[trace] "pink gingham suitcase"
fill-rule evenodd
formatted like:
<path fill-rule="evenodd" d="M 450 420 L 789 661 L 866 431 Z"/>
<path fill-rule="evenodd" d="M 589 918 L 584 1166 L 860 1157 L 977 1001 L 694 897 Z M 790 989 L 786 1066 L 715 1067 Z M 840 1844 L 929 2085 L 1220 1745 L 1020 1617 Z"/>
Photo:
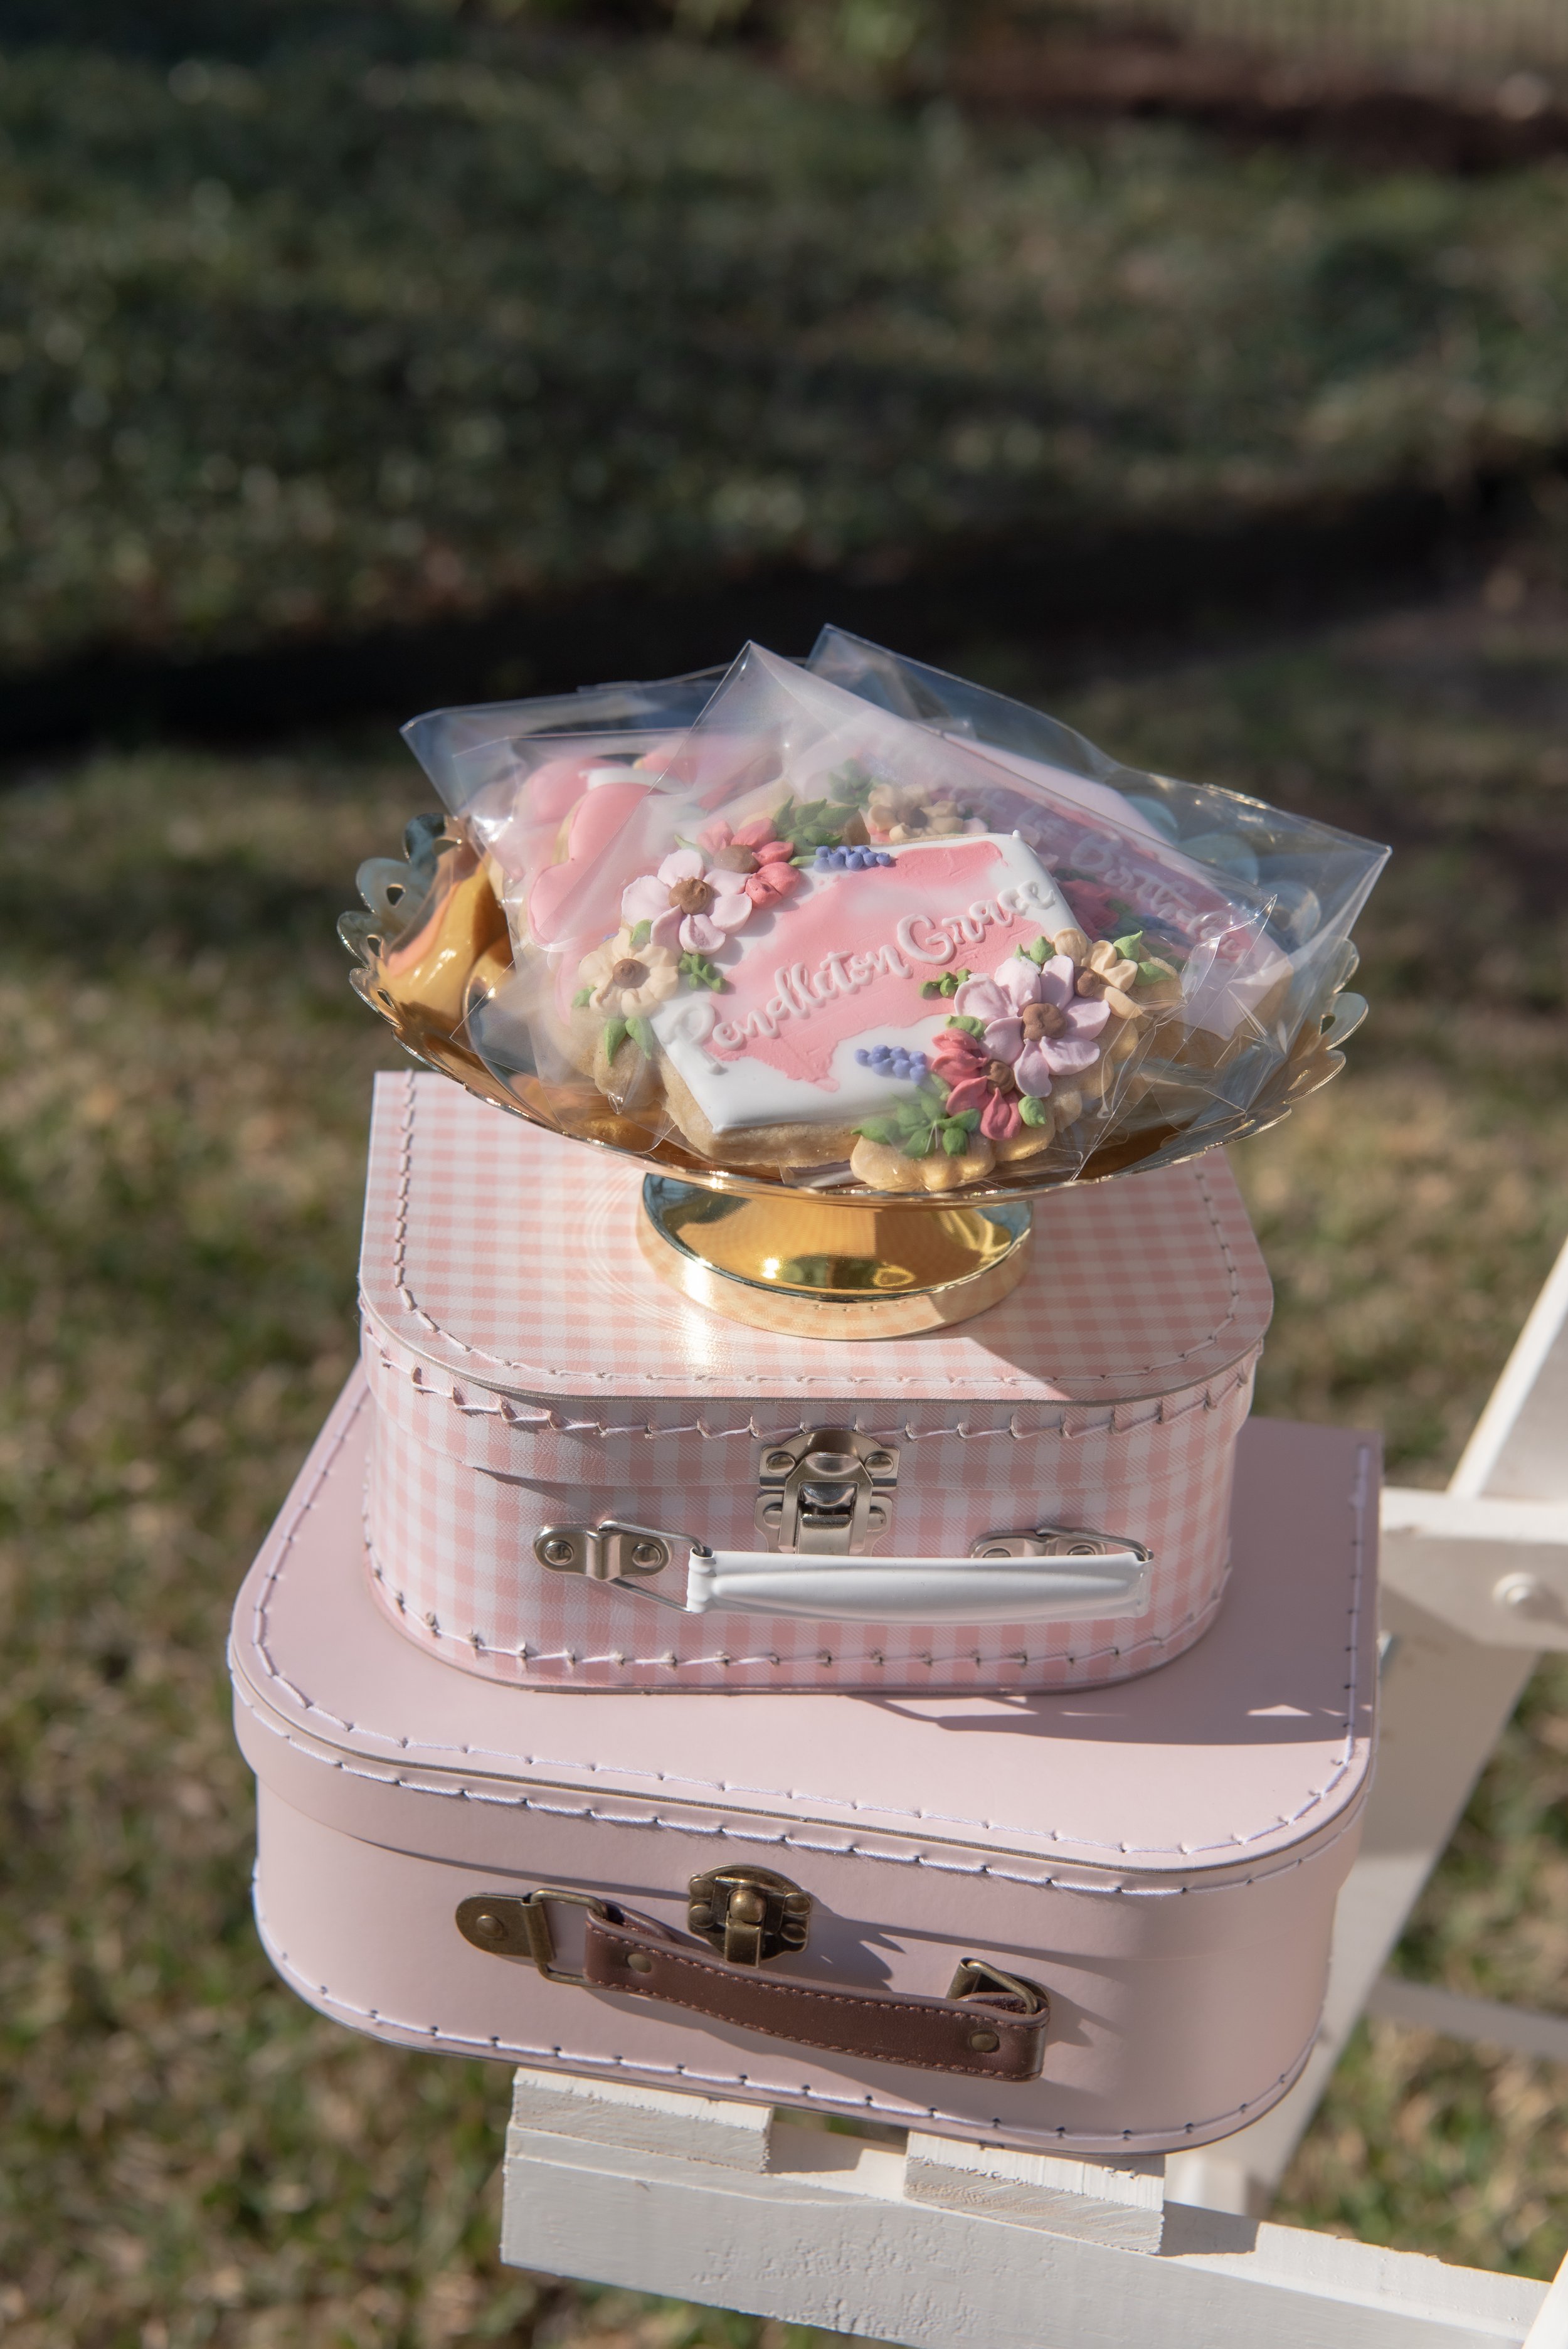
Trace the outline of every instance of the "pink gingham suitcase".
<path fill-rule="evenodd" d="M 375 1597 L 400 1632 L 471 1673 L 513 1685 L 656 1691 L 1041 1689 L 1118 1682 L 1177 1658 L 1213 1623 L 1226 1588 L 1232 1465 L 1273 1300 L 1255 1241 L 1222 1154 L 1039 1200 L 1028 1272 L 1012 1295 L 965 1326 L 909 1339 L 851 1343 L 769 1335 L 727 1323 L 656 1283 L 638 1257 L 638 1169 L 505 1117 L 436 1075 L 378 1080 L 362 1260 L 363 1359 L 372 1400 L 365 1525 Z M 822 1494 L 858 1493 L 858 1516 L 811 1506 Z"/>
<path fill-rule="evenodd" d="M 449 1668 L 443 1645 L 406 1639 L 373 1587 L 360 1511 L 376 1408 L 357 1374 L 333 1415 L 238 1599 L 232 1649 L 238 1733 L 259 1781 L 257 1919 L 284 1978 L 328 2016 L 402 2044 L 861 2117 L 1038 2149 L 1138 2154 L 1205 2143 L 1254 2119 L 1286 2090 L 1305 2062 L 1319 2018 L 1335 1897 L 1353 1857 L 1368 1776 L 1375 1685 L 1376 1445 L 1351 1433 L 1256 1422 L 1242 1432 L 1231 1515 L 1233 1584 L 1211 1633 L 1162 1670 L 1125 1686 L 909 1694 L 756 1690 L 725 1704 L 701 1686 L 639 1704 L 562 1682 L 535 1687 Z"/>

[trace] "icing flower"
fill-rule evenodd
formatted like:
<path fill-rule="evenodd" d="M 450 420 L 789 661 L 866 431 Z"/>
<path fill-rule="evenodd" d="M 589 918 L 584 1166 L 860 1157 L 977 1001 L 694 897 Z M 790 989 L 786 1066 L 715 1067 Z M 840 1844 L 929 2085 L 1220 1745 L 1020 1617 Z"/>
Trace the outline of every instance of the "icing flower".
<path fill-rule="evenodd" d="M 949 799 L 930 799 L 919 789 L 902 790 L 883 781 L 873 786 L 866 810 L 866 823 L 873 840 L 887 840 L 896 843 L 911 840 L 963 833 L 966 828 L 966 817 L 956 802 Z"/>
<path fill-rule="evenodd" d="M 938 1036 L 931 1050 L 930 1064 L 933 1076 L 947 1088 L 948 1114 L 977 1116 L 979 1132 L 990 1142 L 1010 1140 L 1021 1131 L 1024 1120 L 1016 1076 L 1011 1064 L 989 1053 L 982 1040 L 963 1029 L 950 1029 Z"/>
<path fill-rule="evenodd" d="M 676 943 L 687 952 L 708 956 L 724 947 L 728 935 L 743 926 L 753 911 L 754 901 L 745 889 L 745 876 L 715 864 L 710 867 L 698 849 L 679 849 L 665 857 L 655 875 L 639 878 L 626 888 L 622 902 L 623 919 L 629 926 L 648 921 L 652 944 L 674 949 Z"/>
<path fill-rule="evenodd" d="M 753 905 L 764 908 L 781 900 L 799 885 L 801 875 L 792 863 L 794 843 L 774 837 L 774 820 L 764 816 L 751 821 L 734 830 L 722 819 L 707 828 L 700 835 L 701 845 L 708 852 L 713 874 L 735 877 Z"/>
<path fill-rule="evenodd" d="M 992 979 L 968 979 L 953 998 L 958 1024 L 939 1034 L 932 1049 L 932 1072 L 949 1087 L 949 1113 L 980 1112 L 980 1132 L 992 1141 L 1011 1140 L 1026 1125 L 1043 1122 L 1036 1104 L 1051 1094 L 1053 1078 L 1087 1071 L 1100 1055 L 1099 1038 L 1110 1015 L 1106 1002 L 1075 998 L 1076 970 L 1068 957 L 1055 957 L 1041 968 L 1018 957 L 1003 963 Z"/>
<path fill-rule="evenodd" d="M 648 942 L 634 948 L 630 931 L 624 929 L 583 959 L 578 973 L 585 1000 L 594 1009 L 624 1019 L 646 1013 L 675 993 L 680 980 L 677 958 L 671 948 Z"/>
<path fill-rule="evenodd" d="M 972 979 L 960 988 L 953 999 L 957 1016 L 982 1021 L 985 1048 L 994 1061 L 1007 1065 L 1020 1094 L 1040 1100 L 1049 1095 L 1054 1077 L 1082 1073 L 1099 1059 L 1101 1048 L 1098 1040 L 1111 1014 L 1106 1001 L 1077 996 L 1078 972 L 1069 957 L 1057 955 L 1037 968 L 1030 959 L 1016 957 L 1003 963 L 990 980 Z"/>

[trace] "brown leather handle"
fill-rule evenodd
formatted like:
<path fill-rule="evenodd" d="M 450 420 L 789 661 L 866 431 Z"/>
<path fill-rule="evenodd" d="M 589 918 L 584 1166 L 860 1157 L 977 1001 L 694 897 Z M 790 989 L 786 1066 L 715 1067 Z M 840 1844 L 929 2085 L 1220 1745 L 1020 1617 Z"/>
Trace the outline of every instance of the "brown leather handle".
<path fill-rule="evenodd" d="M 944 1998 L 826 1986 L 718 1961 L 657 1922 L 598 1899 L 552 1890 L 539 1895 L 473 1895 L 458 1906 L 458 1927 L 473 1945 L 500 1954 L 531 1957 L 549 1978 L 671 2004 L 731 2025 L 814 2048 L 915 2068 L 1014 2082 L 1031 2080 L 1041 2073 L 1049 2011 L 1044 1992 L 972 1960 L 960 1971 L 985 1985 Z M 567 1973 L 556 1964 L 543 1907 L 545 1899 L 567 1899 L 588 1909 L 582 1973 Z"/>

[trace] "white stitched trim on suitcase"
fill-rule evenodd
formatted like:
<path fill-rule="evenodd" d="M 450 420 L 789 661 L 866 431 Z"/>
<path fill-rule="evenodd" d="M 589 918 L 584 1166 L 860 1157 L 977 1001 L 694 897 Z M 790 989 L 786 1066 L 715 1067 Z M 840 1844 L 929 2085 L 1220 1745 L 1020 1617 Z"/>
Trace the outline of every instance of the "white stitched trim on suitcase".
<path fill-rule="evenodd" d="M 270 1931 L 257 1885 L 253 1887 L 253 1906 L 259 1937 L 271 1963 L 307 2002 L 416 2042 L 437 2042 L 444 2051 L 474 2058 L 558 2065 L 564 2071 L 592 2075 L 610 2072 L 666 2084 L 679 2082 L 702 2091 L 742 2088 L 758 2097 L 798 2106 L 803 2102 L 848 2113 L 866 2113 L 903 2127 L 927 2120 L 976 2133 L 989 2126 L 1001 2133 L 1018 2133 L 1018 2120 L 996 2115 L 989 2124 L 937 2108 L 880 2100 L 869 2091 L 862 2096 L 838 2095 L 800 2084 L 770 2085 L 748 2073 L 708 2072 L 690 2064 L 652 2064 L 617 2055 L 583 2053 L 449 2032 L 438 2023 L 418 2024 L 340 1997 L 326 1985 L 314 1983 L 291 1961 Z M 1301 2074 L 1315 2044 L 1319 2026 L 1316 2023 L 1293 2064 L 1255 2096 L 1210 2118 L 1111 2134 L 1036 2127 L 1031 2135 L 1064 2147 L 1095 2149 L 1161 2149 L 1177 2129 L 1189 2136 L 1224 2132 L 1274 2105 Z"/>
<path fill-rule="evenodd" d="M 493 1418 L 525 1433 L 554 1433 L 598 1440 L 626 1438 L 653 1442 L 692 1433 L 707 1442 L 738 1437 L 771 1444 L 804 1431 L 812 1423 L 799 1419 L 768 1428 L 758 1427 L 755 1413 L 730 1426 L 710 1426 L 702 1420 L 665 1425 L 575 1419 L 531 1397 L 525 1412 L 513 1397 L 481 1384 L 478 1391 L 483 1401 L 471 1400 L 453 1372 L 443 1373 L 419 1360 L 402 1364 L 389 1350 L 381 1330 L 367 1317 L 363 1329 L 383 1369 L 390 1375 L 405 1378 L 418 1399 L 446 1403 L 466 1418 Z M 1020 1444 L 1050 1437 L 1069 1444 L 1097 1436 L 1130 1433 L 1149 1426 L 1172 1426 L 1195 1410 L 1216 1411 L 1253 1379 L 1259 1349 L 1254 1349 L 1233 1373 L 1178 1404 L 1170 1396 L 1099 1407 L 1101 1413 L 1078 1425 L 1068 1425 L 1066 1414 L 1087 1407 L 1065 1404 L 1061 1420 L 1040 1426 L 1020 1429 L 1014 1419 L 1001 1428 L 973 1428 L 965 1424 L 916 1428 L 905 1421 L 885 1429 L 868 1427 L 857 1417 L 852 1423 L 856 1431 L 885 1442 L 913 1445 L 937 1437 L 975 1443 L 999 1438 Z M 1143 1413 L 1142 1418 L 1118 1418 L 1120 1410 Z"/>
<path fill-rule="evenodd" d="M 500 1371 L 603 1384 L 641 1379 L 655 1384 L 662 1374 L 628 1369 L 595 1371 L 578 1366 L 566 1370 L 521 1362 L 469 1344 L 444 1327 L 419 1301 L 408 1281 L 407 1262 L 415 1120 L 422 1092 L 419 1073 L 409 1071 L 403 1075 L 405 1105 L 400 1125 L 394 1219 L 393 1274 L 397 1295 L 418 1325 L 470 1359 L 493 1364 Z M 1214 1343 L 1238 1317 L 1243 1288 L 1241 1271 L 1227 1240 L 1200 1159 L 1181 1170 L 1195 1182 L 1224 1265 L 1228 1294 L 1228 1310 L 1207 1335 L 1191 1345 L 1131 1371 L 1075 1371 L 1071 1375 L 1094 1382 L 1175 1368 Z M 872 1372 L 858 1377 L 842 1371 L 829 1373 L 745 1372 L 731 1369 L 724 1374 L 738 1385 L 813 1388 L 918 1386 L 922 1381 L 914 1373 Z M 948 1372 L 944 1382 L 951 1386 L 983 1385 L 989 1389 L 1038 1385 L 1030 1374 L 1005 1377 L 992 1368 L 979 1373 Z"/>
<path fill-rule="evenodd" d="M 1360 1663 L 1359 1623 L 1367 1557 L 1367 1517 L 1372 1492 L 1372 1451 L 1365 1445 L 1357 1447 L 1355 1477 L 1347 1499 L 1353 1517 L 1353 1562 L 1346 1621 L 1350 1677 L 1346 1683 L 1340 1753 L 1329 1776 L 1292 1813 L 1276 1817 L 1253 1829 L 1212 1844 L 1135 1847 L 1102 1844 L 1059 1828 L 1046 1830 L 923 1810 L 904 1813 L 887 1806 L 862 1806 L 846 1797 L 740 1785 L 672 1774 L 616 1769 L 619 1775 L 645 1775 L 660 1784 L 701 1788 L 713 1795 L 741 1794 L 769 1799 L 818 1803 L 827 1809 L 874 1811 L 876 1816 L 913 1819 L 932 1826 L 1018 1837 L 1028 1842 L 1049 1837 L 1089 1849 L 1115 1850 L 1128 1857 L 1189 1857 L 1236 1848 L 1296 1823 L 1328 1798 L 1350 1770 L 1356 1755 L 1355 1719 Z M 256 1599 L 253 1614 L 253 1643 L 270 1675 L 299 1707 L 346 1733 L 351 1725 L 315 1703 L 278 1669 L 267 1646 L 269 1598 L 293 1548 L 299 1527 L 370 1398 L 363 1386 L 282 1538 Z M 598 1771 L 598 1763 L 464 1746 L 436 1746 L 358 1723 L 351 1726 L 408 1750 L 459 1754 L 482 1765 L 485 1757 L 526 1767 Z"/>
<path fill-rule="evenodd" d="M 331 1757 L 296 1738 L 276 1722 L 261 1713 L 238 1692 L 253 1723 L 305 1760 L 335 1774 L 407 1793 L 634 1831 L 665 1831 L 698 1840 L 852 1859 L 1000 1882 L 1057 1894 L 1140 1901 L 1222 1894 L 1250 1889 L 1294 1872 L 1327 1854 L 1359 1826 L 1361 1805 L 1309 1849 L 1213 1882 L 1180 1880 L 1168 1884 L 1109 1880 L 1109 1868 L 1098 1880 L 1023 1873 L 991 1861 L 965 1862 L 939 1852 L 917 1849 L 898 1852 L 812 1839 L 808 1833 L 644 1814 L 637 1816 L 593 1807 L 592 1803 L 551 1802 L 538 1795 L 492 1793 L 464 1784 L 438 1784 Z"/>

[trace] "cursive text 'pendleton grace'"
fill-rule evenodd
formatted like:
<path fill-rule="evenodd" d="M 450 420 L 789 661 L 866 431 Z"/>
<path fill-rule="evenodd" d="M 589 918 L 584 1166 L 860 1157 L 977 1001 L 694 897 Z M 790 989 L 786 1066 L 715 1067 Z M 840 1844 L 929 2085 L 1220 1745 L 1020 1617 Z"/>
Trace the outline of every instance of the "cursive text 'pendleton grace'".
<path fill-rule="evenodd" d="M 1039 909 L 1050 907 L 1051 898 L 1034 879 L 1027 879 L 973 903 L 965 911 L 938 918 L 917 913 L 898 921 L 893 941 L 856 952 L 829 952 L 811 972 L 801 963 L 774 972 L 777 992 L 769 1002 L 751 1010 L 742 1021 L 716 1020 L 705 1040 L 709 1051 L 723 1055 L 743 1051 L 749 1038 L 776 1035 L 782 1020 L 809 1019 L 836 999 L 852 997 L 880 978 L 908 979 L 912 967 L 949 965 L 963 948 L 981 944 L 989 927 L 1006 932 L 1026 920 L 1037 928 Z"/>

